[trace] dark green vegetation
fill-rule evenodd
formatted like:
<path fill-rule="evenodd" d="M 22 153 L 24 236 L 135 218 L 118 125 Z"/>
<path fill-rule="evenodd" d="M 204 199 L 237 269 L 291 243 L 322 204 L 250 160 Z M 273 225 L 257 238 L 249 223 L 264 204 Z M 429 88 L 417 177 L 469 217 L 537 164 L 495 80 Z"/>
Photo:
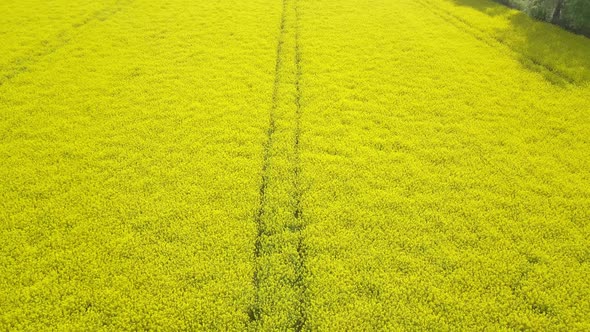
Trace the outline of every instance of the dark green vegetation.
<path fill-rule="evenodd" d="M 590 37 L 590 0 L 494 0 L 500 3 L 519 9 L 538 19 L 556 24 L 578 33 L 584 34 Z"/>

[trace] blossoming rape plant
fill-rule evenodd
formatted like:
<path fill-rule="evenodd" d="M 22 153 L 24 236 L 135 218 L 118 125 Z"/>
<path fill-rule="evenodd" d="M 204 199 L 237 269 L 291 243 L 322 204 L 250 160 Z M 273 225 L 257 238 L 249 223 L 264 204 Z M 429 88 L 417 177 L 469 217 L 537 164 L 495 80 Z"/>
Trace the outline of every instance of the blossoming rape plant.
<path fill-rule="evenodd" d="M 516 330 L 589 330 L 590 318 L 590 154 L 590 41 L 487 0 L 227 0 L 217 1 L 109 0 L 78 3 L 6 0 L 1 3 L 0 44 L 5 45 L 0 60 L 0 330 L 218 330 L 245 331 Z"/>

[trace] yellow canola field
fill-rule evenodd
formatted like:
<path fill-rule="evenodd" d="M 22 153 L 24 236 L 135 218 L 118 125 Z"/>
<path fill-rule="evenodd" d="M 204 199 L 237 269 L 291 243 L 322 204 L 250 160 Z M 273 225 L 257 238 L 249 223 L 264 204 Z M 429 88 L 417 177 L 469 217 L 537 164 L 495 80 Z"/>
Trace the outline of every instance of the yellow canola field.
<path fill-rule="evenodd" d="M 21 1 L 0 1 L 0 45 L 2 45 L 2 52 L 0 52 L 0 84 L 21 72 L 28 70 L 28 66 L 36 57 L 48 55 L 69 41 L 74 33 L 85 25 L 94 21 L 106 20 L 112 15 L 125 7 L 130 0 L 108 0 L 94 1 L 90 0 L 70 2 L 66 1 L 52 1 L 25 0 Z"/>
<path fill-rule="evenodd" d="M 314 330 L 482 330 L 589 330 L 590 324 L 590 161 L 590 88 L 589 81 L 590 41 L 522 17 L 488 1 L 426 1 L 347 0 L 341 1 L 301 1 L 302 96 L 301 153 L 303 177 L 309 188 L 303 195 L 308 272 L 309 326 Z M 562 56 L 579 65 L 575 70 L 552 71 Z M 546 58 L 535 60 L 542 48 L 552 50 Z M 525 38 L 525 28 L 536 33 L 544 38 Z M 528 25 L 510 25 L 515 16 Z M 561 37 L 559 45 L 550 43 Z"/>
<path fill-rule="evenodd" d="M 124 330 L 129 329 L 240 330 L 244 325 L 253 297 L 253 246 L 256 230 L 252 217 L 257 209 L 262 155 L 273 83 L 276 42 L 281 5 L 275 1 L 172 2 L 134 0 L 104 20 L 93 20 L 80 27 L 70 26 L 68 41 L 50 53 L 31 54 L 27 70 L 5 80 L 0 89 L 0 330 Z M 2 31 L 9 35 L 14 26 L 2 26 Z M 47 26 L 47 39 L 57 32 Z M 31 29 L 31 36 L 41 33 Z"/>
<path fill-rule="evenodd" d="M 590 74 L 590 41 L 486 0 L 352 0 L 156 1 L 140 0 L 68 1 L 6 0 L 0 7 L 10 13 L 0 20 L 0 72 L 0 330 L 249 330 L 253 331 L 504 330 L 555 330 L 582 331 L 590 329 Z"/>

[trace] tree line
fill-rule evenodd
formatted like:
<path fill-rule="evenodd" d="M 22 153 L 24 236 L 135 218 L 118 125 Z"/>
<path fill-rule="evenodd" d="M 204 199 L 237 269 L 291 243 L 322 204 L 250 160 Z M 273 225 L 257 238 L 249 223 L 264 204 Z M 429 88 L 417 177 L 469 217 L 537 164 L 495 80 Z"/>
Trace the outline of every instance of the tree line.
<path fill-rule="evenodd" d="M 511 7 L 519 9 L 540 20 L 546 21 L 563 27 L 570 30 L 590 37 L 590 0 L 494 0 Z"/>

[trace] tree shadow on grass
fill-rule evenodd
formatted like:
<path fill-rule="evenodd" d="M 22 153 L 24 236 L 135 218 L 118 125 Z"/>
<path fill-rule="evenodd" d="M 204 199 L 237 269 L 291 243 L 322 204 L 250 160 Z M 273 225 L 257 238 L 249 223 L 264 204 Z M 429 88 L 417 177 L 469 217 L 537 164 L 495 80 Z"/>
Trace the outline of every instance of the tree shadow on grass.
<path fill-rule="evenodd" d="M 537 72 L 554 85 L 584 85 L 590 83 L 590 38 L 575 34 L 552 24 L 535 20 L 523 12 L 517 11 L 500 4 L 487 0 L 451 0 L 455 5 L 473 8 L 485 16 L 478 17 L 484 21 L 479 22 L 477 17 L 466 19 L 462 17 L 463 21 L 509 48 L 516 54 L 517 58 L 526 69 Z M 491 28 L 485 24 L 486 19 L 490 20 L 497 19 L 506 19 L 509 23 L 508 27 L 503 29 Z"/>
<path fill-rule="evenodd" d="M 510 12 L 512 7 L 508 3 L 501 5 L 495 2 L 490 1 L 472 0 L 452 0 L 455 4 L 461 6 L 465 6 L 473 8 L 490 16 L 505 15 Z"/>
<path fill-rule="evenodd" d="M 534 20 L 523 13 L 511 16 L 511 25 L 510 30 L 505 32 L 505 34 L 515 33 L 523 38 L 515 43 L 515 49 L 519 50 L 523 60 L 529 61 L 546 67 L 552 72 L 561 76 L 569 78 L 571 84 L 582 84 L 590 82 L 590 39 L 583 36 L 574 34 L 559 27 L 551 24 Z"/>

